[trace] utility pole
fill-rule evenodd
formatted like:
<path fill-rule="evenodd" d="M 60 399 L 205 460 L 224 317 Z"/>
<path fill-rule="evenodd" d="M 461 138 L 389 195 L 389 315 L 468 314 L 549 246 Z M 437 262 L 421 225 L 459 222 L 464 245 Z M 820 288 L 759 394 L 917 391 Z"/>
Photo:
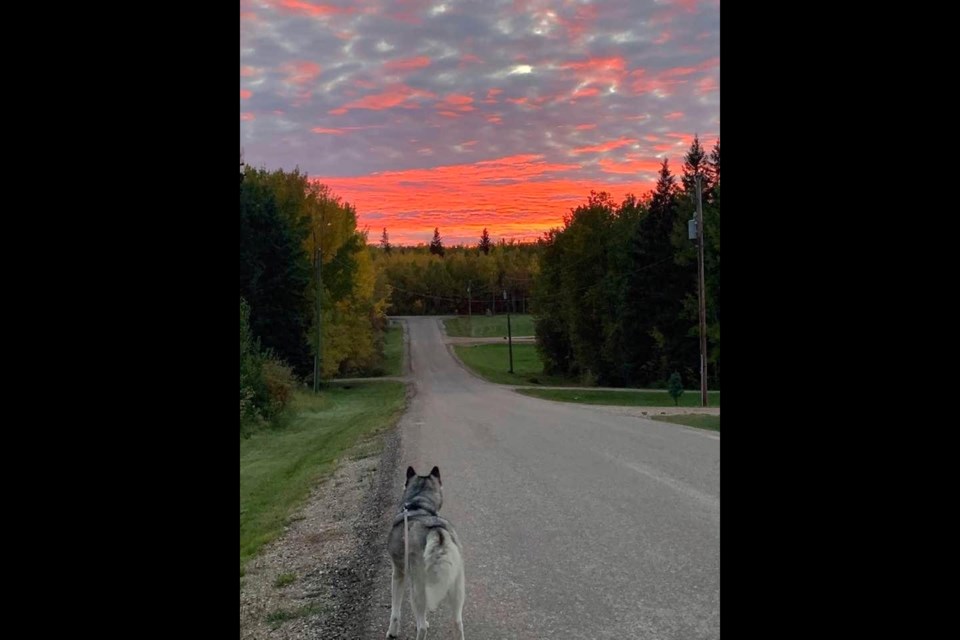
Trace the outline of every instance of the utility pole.
<path fill-rule="evenodd" d="M 321 329 L 322 323 L 321 303 L 322 291 L 321 277 L 322 257 L 321 248 L 318 246 L 316 250 L 316 287 L 317 309 L 317 352 L 315 356 L 314 377 L 314 393 L 318 393 L 320 388 L 321 363 L 322 345 L 322 333 Z"/>
<path fill-rule="evenodd" d="M 510 310 L 507 306 L 507 316 L 508 334 L 509 366 L 509 373 L 513 374 L 512 341 L 512 337 L 510 315 Z M 503 297 L 506 307 L 507 294 L 505 288 L 503 291 Z"/>
<path fill-rule="evenodd" d="M 472 326 L 472 295 L 471 290 L 472 282 L 468 280 L 468 315 L 471 328 Z"/>
<path fill-rule="evenodd" d="M 705 285 L 704 250 L 704 226 L 703 222 L 701 173 L 697 172 L 696 176 L 697 198 L 698 263 L 699 275 L 699 319 L 700 347 L 701 407 L 708 407 L 707 380 L 707 359 L 706 314 Z"/>

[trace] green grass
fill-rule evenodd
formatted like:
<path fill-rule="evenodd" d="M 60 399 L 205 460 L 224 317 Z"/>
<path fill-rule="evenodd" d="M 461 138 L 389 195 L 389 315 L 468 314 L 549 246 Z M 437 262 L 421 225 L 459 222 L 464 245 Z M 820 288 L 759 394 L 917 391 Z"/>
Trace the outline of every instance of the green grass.
<path fill-rule="evenodd" d="M 296 577 L 294 573 L 285 573 L 278 576 L 275 581 L 274 584 L 275 587 L 280 588 L 291 584 L 295 581 Z"/>
<path fill-rule="evenodd" d="M 444 321 L 448 337 L 498 337 L 507 336 L 507 316 L 503 315 L 491 316 L 475 315 L 471 318 L 467 316 L 462 316 Z M 534 336 L 533 320 L 531 315 L 511 314 L 510 319 L 512 336 Z"/>
<path fill-rule="evenodd" d="M 556 401 L 600 405 L 667 407 L 675 406 L 674 401 L 667 391 L 638 391 L 632 390 L 614 391 L 585 389 L 581 390 L 551 389 L 517 389 L 518 392 L 529 396 Z M 680 398 L 679 407 L 698 407 L 700 400 L 699 392 L 686 391 Z M 720 392 L 708 392 L 709 407 L 720 407 Z"/>
<path fill-rule="evenodd" d="M 322 604 L 307 604 L 293 610 L 277 610 L 269 614 L 265 617 L 265 621 L 271 626 L 271 629 L 276 630 L 286 622 L 295 619 L 321 613 L 326 609 Z"/>
<path fill-rule="evenodd" d="M 513 344 L 513 364 L 514 374 L 509 374 L 509 359 L 508 346 L 504 340 L 504 344 L 462 345 L 454 346 L 457 356 L 474 372 L 489 381 L 497 383 L 522 385 L 535 384 L 570 386 L 576 383 L 560 376 L 548 376 L 542 373 L 542 364 L 534 344 Z"/>
<path fill-rule="evenodd" d="M 386 330 L 384 356 L 385 354 L 384 367 L 385 375 L 390 376 L 403 376 L 403 358 L 404 354 L 403 343 L 403 328 L 401 324 L 397 323 L 389 326 Z"/>
<path fill-rule="evenodd" d="M 290 517 L 308 495 L 313 484 L 334 468 L 335 461 L 355 444 L 391 426 L 399 417 L 405 407 L 405 385 L 397 381 L 355 383 L 349 387 L 328 386 L 318 397 L 308 392 L 296 392 L 289 420 L 283 429 L 265 429 L 240 442 L 240 564 L 242 576 L 244 564 L 265 544 L 280 534 Z"/>
<path fill-rule="evenodd" d="M 684 415 L 664 416 L 649 416 L 653 419 L 666 422 L 685 425 L 708 430 L 720 431 L 720 415 L 715 415 L 685 414 Z"/>

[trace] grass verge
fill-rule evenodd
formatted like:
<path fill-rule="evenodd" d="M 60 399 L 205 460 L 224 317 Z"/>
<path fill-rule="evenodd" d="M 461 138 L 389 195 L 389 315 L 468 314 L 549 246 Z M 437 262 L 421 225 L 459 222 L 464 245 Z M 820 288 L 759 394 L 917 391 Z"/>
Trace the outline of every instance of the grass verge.
<path fill-rule="evenodd" d="M 384 353 L 384 370 L 386 376 L 403 376 L 403 371 L 404 352 L 403 343 L 403 326 L 399 323 L 393 323 L 386 329 Z"/>
<path fill-rule="evenodd" d="M 683 425 L 720 432 L 720 415 L 685 414 L 684 415 L 664 416 L 649 416 L 652 418 L 661 421 Z"/>
<path fill-rule="evenodd" d="M 556 401 L 600 405 L 633 406 L 666 407 L 675 407 L 674 401 L 667 391 L 610 390 L 574 389 L 518 389 L 517 392 L 529 396 Z M 680 398 L 679 407 L 699 407 L 700 399 L 699 392 L 686 391 Z M 720 392 L 708 392 L 709 407 L 720 407 Z"/>
<path fill-rule="evenodd" d="M 536 346 L 532 344 L 513 344 L 513 374 L 509 374 L 509 355 L 508 344 L 504 344 L 462 345 L 454 345 L 457 356 L 475 373 L 487 380 L 495 383 L 516 385 L 537 384 L 570 386 L 577 383 L 559 376 L 547 376 L 542 371 L 542 363 L 536 350 Z"/>
<path fill-rule="evenodd" d="M 331 386 L 317 396 L 308 392 L 296 391 L 290 417 L 284 428 L 263 430 L 240 442 L 240 558 L 241 576 L 245 564 L 261 547 L 281 533 L 289 517 L 309 494 L 311 487 L 334 468 L 337 458 L 363 438 L 368 438 L 392 426 L 405 408 L 405 384 L 390 381 L 376 382 L 371 381 L 344 387 Z"/>
<path fill-rule="evenodd" d="M 472 317 L 462 316 L 456 318 L 444 320 L 447 335 L 451 337 L 498 337 L 507 336 L 507 316 L 505 315 L 490 316 L 476 315 Z M 534 328 L 532 316 L 528 314 L 510 314 L 511 332 L 513 336 L 534 336 Z"/>

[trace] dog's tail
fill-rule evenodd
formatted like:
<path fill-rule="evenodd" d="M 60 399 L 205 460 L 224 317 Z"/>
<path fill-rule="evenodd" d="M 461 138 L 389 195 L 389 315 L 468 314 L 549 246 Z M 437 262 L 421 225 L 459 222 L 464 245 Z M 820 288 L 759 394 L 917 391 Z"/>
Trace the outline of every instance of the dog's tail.
<path fill-rule="evenodd" d="M 462 568 L 462 560 L 458 549 L 449 533 L 440 528 L 433 528 L 428 533 L 424 550 L 424 561 L 426 576 L 426 598 L 428 610 L 432 612 L 446 595 L 455 582 Z"/>

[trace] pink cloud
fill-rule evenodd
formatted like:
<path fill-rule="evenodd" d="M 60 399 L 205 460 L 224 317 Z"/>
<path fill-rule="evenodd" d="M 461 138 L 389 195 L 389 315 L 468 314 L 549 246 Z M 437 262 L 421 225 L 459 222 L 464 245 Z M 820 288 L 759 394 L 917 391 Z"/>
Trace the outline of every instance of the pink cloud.
<path fill-rule="evenodd" d="M 252 77 L 260 74 L 261 70 L 255 67 L 249 66 L 242 66 L 240 69 L 240 77 Z"/>
<path fill-rule="evenodd" d="M 589 130 L 594 128 L 598 125 L 594 124 L 581 124 L 575 126 L 576 131 L 577 130 Z"/>
<path fill-rule="evenodd" d="M 243 99 L 248 99 L 252 96 L 252 92 L 248 90 L 244 89 L 240 89 L 240 98 Z"/>
<path fill-rule="evenodd" d="M 339 115 L 350 109 L 384 110 L 396 107 L 413 108 L 418 108 L 418 104 L 409 102 L 417 98 L 429 98 L 436 97 L 435 94 L 403 85 L 395 85 L 382 93 L 369 95 L 344 105 L 340 108 L 328 113 Z"/>
<path fill-rule="evenodd" d="M 458 94 L 448 94 L 441 102 L 436 105 L 438 109 L 444 109 L 448 111 L 453 110 L 463 112 L 473 111 L 475 108 L 470 104 L 473 102 L 473 98 L 469 96 Z"/>
<path fill-rule="evenodd" d="M 387 61 L 384 65 L 384 69 L 388 71 L 404 71 L 422 68 L 429 66 L 431 63 L 431 59 L 426 56 L 420 56 L 412 58 Z"/>
<path fill-rule="evenodd" d="M 697 82 L 697 90 L 701 95 L 718 90 L 719 88 L 715 78 L 711 76 L 707 76 Z"/>
<path fill-rule="evenodd" d="M 573 149 L 570 153 L 575 155 L 585 153 L 601 153 L 638 142 L 638 139 L 629 139 L 621 137 L 620 139 L 609 141 L 596 145 L 577 148 Z"/>
<path fill-rule="evenodd" d="M 316 17 L 327 16 L 337 14 L 350 14 L 355 12 L 356 10 L 352 8 L 310 3 L 303 0 L 280 0 L 272 2 L 273 6 L 287 13 L 298 13 Z"/>
<path fill-rule="evenodd" d="M 574 92 L 573 96 L 571 96 L 575 98 L 580 97 L 585 97 L 594 96 L 600 93 L 599 89 L 595 87 L 585 87 Z"/>
<path fill-rule="evenodd" d="M 336 108 L 338 109 L 329 110 L 328 113 L 332 115 L 342 115 L 347 113 L 349 111 L 345 108 Z"/>
<path fill-rule="evenodd" d="M 314 127 L 316 128 L 311 129 L 312 132 L 320 134 L 341 135 L 345 132 L 341 129 L 333 129 L 318 127 Z"/>
<path fill-rule="evenodd" d="M 654 39 L 654 44 L 660 45 L 666 43 L 672 38 L 671 34 L 667 31 L 663 31 L 659 37 L 655 41 Z"/>
<path fill-rule="evenodd" d="M 295 61 L 281 65 L 280 70 L 287 75 L 284 81 L 288 84 L 299 86 L 308 84 L 321 74 L 321 68 L 319 64 L 309 61 Z"/>
<path fill-rule="evenodd" d="M 240 113 L 240 120 L 243 121 L 251 121 L 255 119 L 255 115 L 250 112 Z"/>
<path fill-rule="evenodd" d="M 570 62 L 560 65 L 560 68 L 587 71 L 595 72 L 608 70 L 621 71 L 625 70 L 625 60 L 621 57 L 611 57 L 607 58 L 592 58 L 585 61 L 575 62 Z"/>
<path fill-rule="evenodd" d="M 635 175 L 641 173 L 656 173 L 660 168 L 660 160 L 638 160 L 623 162 L 619 162 L 606 158 L 602 158 L 598 161 L 602 171 L 606 173 L 621 174 L 630 174 Z"/>
<path fill-rule="evenodd" d="M 392 241 L 412 245 L 418 241 L 429 242 L 435 227 L 439 227 L 444 238 L 464 237 L 477 239 L 486 226 L 495 237 L 526 237 L 533 239 L 553 227 L 563 226 L 563 218 L 571 208 L 583 203 L 590 191 L 597 189 L 597 180 L 581 174 L 580 165 L 551 162 L 537 154 L 523 154 L 469 164 L 448 165 L 349 177 L 314 178 L 357 207 L 359 226 L 387 227 Z M 628 193 L 640 194 L 652 189 L 659 163 L 651 159 L 634 163 L 607 163 L 611 173 L 633 173 L 627 182 L 604 184 L 602 188 L 619 201 Z"/>
<path fill-rule="evenodd" d="M 445 97 L 445 102 L 455 105 L 460 105 L 469 104 L 473 102 L 473 98 L 469 96 L 456 94 L 451 94 Z"/>
<path fill-rule="evenodd" d="M 537 109 L 541 108 L 534 104 L 526 97 L 522 97 L 520 98 L 506 98 L 506 101 L 526 108 L 533 109 Z"/>
<path fill-rule="evenodd" d="M 693 73 L 697 71 L 697 67 L 676 67 L 674 68 L 670 68 L 665 70 L 660 73 L 660 77 L 666 78 L 680 76 L 688 75 Z"/>
<path fill-rule="evenodd" d="M 676 120 L 681 118 L 684 116 L 684 112 L 676 111 L 665 115 L 664 118 L 666 120 Z"/>

